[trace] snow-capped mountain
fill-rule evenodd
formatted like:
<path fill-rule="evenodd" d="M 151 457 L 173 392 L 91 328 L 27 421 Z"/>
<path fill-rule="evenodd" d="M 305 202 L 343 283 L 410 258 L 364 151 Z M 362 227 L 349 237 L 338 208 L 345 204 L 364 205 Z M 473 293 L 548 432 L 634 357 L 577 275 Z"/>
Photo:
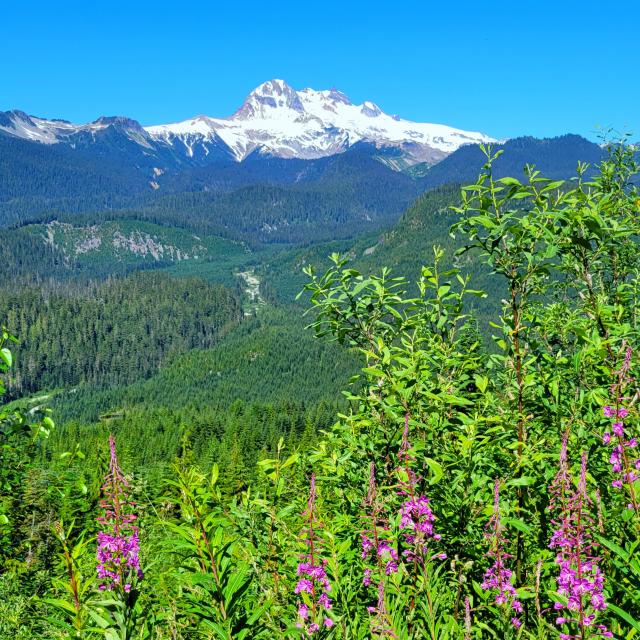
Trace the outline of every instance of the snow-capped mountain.
<path fill-rule="evenodd" d="M 319 91 L 307 88 L 297 92 L 285 82 L 275 79 L 264 83 L 251 92 L 241 107 L 230 118 L 213 118 L 202 116 L 179 123 L 147 127 L 147 132 L 156 139 L 171 145 L 183 144 L 190 155 L 198 151 L 207 153 L 209 144 L 219 145 L 221 141 L 229 148 L 237 160 L 242 160 L 256 149 L 277 157 L 310 159 L 336 154 L 361 141 L 372 143 L 379 147 L 397 147 L 411 162 L 438 161 L 464 144 L 493 141 L 482 133 L 464 131 L 443 125 L 411 122 L 385 113 L 371 101 L 356 106 L 342 93 L 334 89 Z"/>
<path fill-rule="evenodd" d="M 61 144 L 84 148 L 98 143 L 130 147 L 137 145 L 138 156 L 164 164 L 170 161 L 204 163 L 214 159 L 227 159 L 241 161 L 254 152 L 282 158 L 315 159 L 340 153 L 359 142 L 370 143 L 381 149 L 394 149 L 408 165 L 420 162 L 437 162 L 465 144 L 493 141 L 490 137 L 478 132 L 469 132 L 438 124 L 416 123 L 386 114 L 375 103 L 352 104 L 344 94 L 334 89 L 321 91 L 311 89 L 295 90 L 282 80 L 272 80 L 264 83 L 251 92 L 241 107 L 229 118 L 201 116 L 178 123 L 144 127 L 134 120 L 125 117 L 101 118 L 89 124 L 76 125 L 63 120 L 49 120 L 30 116 L 20 111 L 0 112 L 0 130 L 13 136 L 50 145 Z"/>
<path fill-rule="evenodd" d="M 81 125 L 73 124 L 64 120 L 49 120 L 28 115 L 22 111 L 16 110 L 9 112 L 0 112 L 0 130 L 17 137 L 46 144 L 53 144 L 66 142 L 72 145 L 79 135 L 95 138 L 97 134 L 111 127 L 125 131 L 132 140 L 143 146 L 150 147 L 154 141 L 137 121 L 124 117 L 102 117 L 91 123 Z"/>

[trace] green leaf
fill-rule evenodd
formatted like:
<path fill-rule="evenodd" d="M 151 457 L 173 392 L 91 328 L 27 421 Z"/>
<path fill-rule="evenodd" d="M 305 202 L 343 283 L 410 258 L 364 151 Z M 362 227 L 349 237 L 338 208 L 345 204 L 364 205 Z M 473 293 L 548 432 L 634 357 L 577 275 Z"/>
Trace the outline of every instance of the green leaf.
<path fill-rule="evenodd" d="M 599 535 L 596 535 L 596 538 L 605 546 L 619 557 L 626 563 L 628 563 L 630 559 L 629 553 L 617 544 Z"/>
<path fill-rule="evenodd" d="M 74 607 L 71 603 L 61 599 L 55 598 L 47 598 L 42 600 L 42 601 L 55 607 L 68 612 L 74 615 L 76 612 Z"/>
<path fill-rule="evenodd" d="M 12 357 L 11 351 L 10 350 L 6 348 L 2 348 L 1 350 L 0 348 L 0 359 L 1 359 L 5 362 L 8 367 L 11 367 L 13 362 Z"/>
<path fill-rule="evenodd" d="M 523 476 L 518 478 L 514 478 L 506 482 L 506 486 L 516 486 L 514 487 L 523 486 L 529 486 L 535 483 L 536 479 L 532 477 L 528 476 Z"/>
<path fill-rule="evenodd" d="M 476 386 L 483 395 L 485 393 L 488 386 L 489 380 L 488 376 L 482 376 L 478 374 L 474 374 L 474 379 Z"/>
<path fill-rule="evenodd" d="M 424 460 L 431 472 L 432 476 L 429 481 L 430 484 L 435 484 L 439 482 L 443 476 L 443 469 L 441 465 L 436 461 L 430 458 L 425 458 Z"/>
<path fill-rule="evenodd" d="M 219 468 L 217 463 L 214 463 L 211 470 L 210 480 L 210 484 L 211 486 L 215 486 L 217 482 L 219 475 Z"/>
<path fill-rule="evenodd" d="M 511 517 L 507 517 L 503 519 L 506 526 L 512 527 L 521 532 L 527 534 L 531 534 L 531 527 L 524 522 L 520 519 Z"/>
<path fill-rule="evenodd" d="M 640 631 L 640 622 L 638 621 L 625 611 L 616 605 L 609 602 L 608 605 L 608 609 L 614 612 L 617 616 L 621 618 L 637 631 Z"/>
<path fill-rule="evenodd" d="M 226 640 L 230 640 L 231 637 L 228 631 L 218 623 L 206 619 L 202 621 L 203 626 L 208 627 L 216 633 L 216 637 L 220 639 Z"/>
<path fill-rule="evenodd" d="M 522 186 L 520 181 L 515 178 L 511 177 L 504 177 L 500 179 L 497 182 L 506 186 Z"/>

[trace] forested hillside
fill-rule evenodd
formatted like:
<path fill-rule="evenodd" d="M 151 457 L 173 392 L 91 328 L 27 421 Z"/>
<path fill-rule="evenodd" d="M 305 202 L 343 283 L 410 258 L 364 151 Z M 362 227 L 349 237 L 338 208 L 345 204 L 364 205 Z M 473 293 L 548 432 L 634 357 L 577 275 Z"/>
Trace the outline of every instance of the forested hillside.
<path fill-rule="evenodd" d="M 316 442 L 321 430 L 329 428 L 335 419 L 336 412 L 346 406 L 340 391 L 357 371 L 357 357 L 336 345 L 329 345 L 316 341 L 300 320 L 283 310 L 264 312 L 239 324 L 212 348 L 192 349 L 165 361 L 156 374 L 128 385 L 123 381 L 108 388 L 98 389 L 90 384 L 58 392 L 48 403 L 61 424 L 51 440 L 51 448 L 61 453 L 80 436 L 84 442 L 95 441 L 95 447 L 89 447 L 86 454 L 89 459 L 95 459 L 106 434 L 111 432 L 125 434 L 129 444 L 127 455 L 134 466 L 144 468 L 152 475 L 168 470 L 171 463 L 187 445 L 194 459 L 205 467 L 215 462 L 230 475 L 228 482 L 236 489 L 255 476 L 255 463 L 274 449 L 280 438 L 285 437 L 289 447 Z"/>
<path fill-rule="evenodd" d="M 255 244 L 304 244 L 374 232 L 394 223 L 417 195 L 435 187 L 472 180 L 484 162 L 478 145 L 465 145 L 436 164 L 413 165 L 400 172 L 393 150 L 381 149 L 372 144 L 360 143 L 332 156 L 309 160 L 276 158 L 256 152 L 239 163 L 228 159 L 212 159 L 203 166 L 181 163 L 165 168 L 134 160 L 128 170 L 120 148 L 97 146 L 92 155 L 84 148 L 73 149 L 63 145 L 44 145 L 0 133 L 0 226 L 56 220 L 84 226 L 111 220 L 116 216 L 181 227 L 198 234 L 218 235 Z M 567 135 L 551 139 L 517 138 L 500 145 L 507 153 L 496 164 L 497 176 L 519 173 L 526 162 L 535 165 L 554 178 L 565 179 L 572 175 L 579 160 L 594 163 L 604 156 L 601 147 L 578 136 Z M 125 135 L 122 145 L 134 144 Z"/>
<path fill-rule="evenodd" d="M 159 271 L 79 280 L 55 270 L 46 278 L 5 285 L 0 296 L 7 321 L 20 340 L 5 330 L 0 338 L 0 367 L 5 401 L 24 393 L 0 411 L 0 637 L 99 640 L 166 640 L 284 638 L 441 640 L 633 638 L 640 625 L 640 571 L 637 565 L 639 505 L 637 380 L 640 205 L 633 148 L 615 145 L 592 177 L 565 184 L 533 172 L 503 178 L 492 172 L 497 157 L 488 150 L 483 171 L 472 185 L 437 189 L 420 196 L 393 229 L 283 253 L 266 249 L 246 255 L 244 265 L 263 284 L 260 302 L 247 292 L 247 272 L 237 272 L 233 288 L 184 274 L 201 269 L 214 279 L 216 264 L 192 259 L 157 265 Z M 311 260 L 318 265 L 304 269 L 304 294 L 295 306 L 282 304 L 299 284 L 297 270 Z M 303 307 L 314 332 L 304 329 Z"/>
<path fill-rule="evenodd" d="M 16 350 L 16 365 L 7 383 L 8 393 L 15 396 L 47 389 L 68 388 L 81 384 L 102 386 L 125 385 L 150 376 L 164 363 L 168 363 L 189 349 L 212 347 L 240 320 L 242 313 L 239 299 L 224 287 L 193 279 L 176 279 L 159 274 L 137 274 L 126 278 L 75 286 L 66 282 L 64 286 L 52 284 L 44 288 L 26 287 L 16 291 L 5 289 L 0 295 L 0 314 L 21 338 Z"/>
<path fill-rule="evenodd" d="M 421 265 L 433 259 L 436 245 L 444 251 L 441 268 L 445 271 L 456 266 L 470 275 L 475 286 L 489 294 L 472 302 L 472 308 L 484 318 L 483 330 L 488 333 L 489 314 L 496 311 L 498 304 L 495 279 L 491 277 L 491 269 L 482 263 L 473 250 L 462 254 L 458 252 L 465 246 L 464 237 L 451 233 L 451 227 L 460 218 L 451 208 L 461 203 L 460 185 L 448 185 L 427 191 L 417 198 L 394 226 L 385 231 L 360 236 L 354 241 L 337 241 L 320 244 L 308 248 L 266 256 L 258 269 L 263 281 L 263 291 L 269 299 L 282 302 L 294 298 L 305 282 L 304 266 L 311 265 L 320 270 L 326 263 L 326 256 L 336 252 L 349 258 L 351 266 L 365 273 L 377 272 L 381 263 L 391 270 L 391 275 L 415 279 L 419 278 Z"/>
<path fill-rule="evenodd" d="M 300 243 L 321 238 L 350 235 L 368 228 L 376 228 L 396 219 L 421 189 L 421 183 L 375 160 L 376 148 L 360 144 L 337 156 L 308 161 L 275 159 L 259 156 L 241 162 L 217 162 L 206 168 L 184 167 L 165 169 L 134 166 L 128 170 L 116 156 L 87 156 L 85 152 L 58 145 L 44 145 L 7 136 L 0 132 L 0 225 L 5 226 L 61 218 L 66 221 L 69 214 L 83 214 L 70 219 L 78 224 L 90 224 L 110 218 L 117 210 L 122 215 L 189 228 L 199 233 L 223 235 L 256 243 Z"/>
<path fill-rule="evenodd" d="M 110 209 L 121 206 L 135 195 L 143 193 L 148 187 L 148 180 L 138 172 L 104 158 L 91 156 L 66 147 L 44 145 L 8 136 L 0 132 L 0 222 L 2 226 L 23 222 L 36 215 L 42 215 L 50 211 L 81 211 L 95 209 Z"/>
<path fill-rule="evenodd" d="M 565 179 L 574 175 L 578 161 L 590 164 L 589 175 L 593 174 L 595 165 L 606 156 L 606 151 L 600 146 L 580 136 L 568 134 L 554 138 L 537 139 L 530 136 L 515 138 L 498 145 L 493 145 L 494 150 L 504 152 L 495 162 L 494 169 L 496 178 L 518 175 L 526 164 L 532 165 L 550 179 Z M 424 186 L 430 188 L 450 183 L 467 184 L 475 179 L 479 168 L 483 163 L 485 158 L 478 145 L 465 145 L 436 165 L 423 167 L 419 164 L 411 169 L 414 174 L 421 175 Z"/>

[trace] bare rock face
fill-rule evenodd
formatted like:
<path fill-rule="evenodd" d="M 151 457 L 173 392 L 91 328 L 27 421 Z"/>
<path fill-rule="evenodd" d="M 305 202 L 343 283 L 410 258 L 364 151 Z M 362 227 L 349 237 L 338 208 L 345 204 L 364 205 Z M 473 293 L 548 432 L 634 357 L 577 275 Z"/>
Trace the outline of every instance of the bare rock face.
<path fill-rule="evenodd" d="M 235 113 L 231 118 L 238 120 L 248 120 L 258 118 L 268 118 L 271 110 L 285 110 L 298 112 L 300 115 L 304 114 L 304 108 L 296 91 L 290 87 L 287 83 L 281 80 L 272 80 L 262 84 L 251 92 L 243 104 Z"/>

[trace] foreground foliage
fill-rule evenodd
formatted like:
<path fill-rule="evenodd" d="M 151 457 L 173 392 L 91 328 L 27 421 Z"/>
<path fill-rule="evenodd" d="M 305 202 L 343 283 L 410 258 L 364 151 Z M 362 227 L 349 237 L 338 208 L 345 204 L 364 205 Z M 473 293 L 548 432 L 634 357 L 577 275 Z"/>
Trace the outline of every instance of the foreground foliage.
<path fill-rule="evenodd" d="M 39 412 L 2 414 L 2 503 L 1 633 L 21 638 L 321 638 L 475 639 L 480 638 L 634 638 L 640 630 L 640 568 L 636 556 L 640 523 L 637 387 L 640 199 L 630 180 L 638 170 L 629 147 L 614 144 L 595 178 L 586 179 L 587 166 L 580 166 L 574 183 L 551 181 L 527 166 L 524 179 L 493 177 L 491 149 L 479 181 L 463 189 L 452 232 L 492 270 L 502 300 L 500 316 L 492 320 L 490 345 L 469 301 L 484 296 L 459 269 L 443 268 L 444 254 L 438 247 L 413 288 L 386 270 L 366 278 L 337 254 L 324 275 L 306 270 L 315 331 L 360 353 L 363 363 L 359 381 L 347 393 L 349 405 L 319 440 L 303 438 L 295 449 L 281 441 L 260 456 L 254 481 L 228 483 L 215 460 L 198 460 L 187 438 L 159 490 L 150 491 L 148 478 L 121 464 L 113 438 L 91 474 L 85 467 L 83 445 L 47 462 L 41 446 L 53 424 Z M 11 366 L 11 352 L 2 344 L 3 367 Z"/>

